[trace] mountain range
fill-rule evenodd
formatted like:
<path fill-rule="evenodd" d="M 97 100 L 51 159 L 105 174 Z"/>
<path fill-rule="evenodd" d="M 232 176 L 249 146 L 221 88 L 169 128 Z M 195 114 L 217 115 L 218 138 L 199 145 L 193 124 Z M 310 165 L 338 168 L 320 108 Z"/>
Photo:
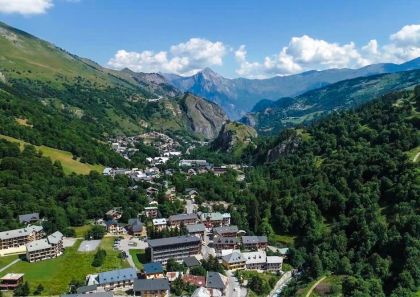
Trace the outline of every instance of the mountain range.
<path fill-rule="evenodd" d="M 187 77 L 171 74 L 162 74 L 173 86 L 183 91 L 187 91 L 212 101 L 221 106 L 232 120 L 238 119 L 251 110 L 262 99 L 274 100 L 284 97 L 295 97 L 308 91 L 322 87 L 340 81 L 354 78 L 386 73 L 392 73 L 411 70 L 420 68 L 420 58 L 401 64 L 383 63 L 370 65 L 357 69 L 331 69 L 319 71 L 309 71 L 294 75 L 284 76 L 279 76 L 266 79 L 226 78 L 207 68 L 192 76 Z"/>

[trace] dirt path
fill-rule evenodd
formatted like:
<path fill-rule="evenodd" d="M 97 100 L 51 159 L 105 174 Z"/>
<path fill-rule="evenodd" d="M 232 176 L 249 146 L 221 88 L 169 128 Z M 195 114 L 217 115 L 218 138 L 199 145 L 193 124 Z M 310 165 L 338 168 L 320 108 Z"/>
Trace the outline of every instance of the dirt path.
<path fill-rule="evenodd" d="M 312 293 L 315 288 L 327 277 L 325 276 L 324 276 L 320 279 L 313 285 L 312 286 L 309 290 L 305 296 L 305 297 L 309 297 Z"/>
<path fill-rule="evenodd" d="M 420 156 L 420 152 L 418 152 L 413 159 L 414 164 L 416 161 L 417 163 L 417 161 Z"/>

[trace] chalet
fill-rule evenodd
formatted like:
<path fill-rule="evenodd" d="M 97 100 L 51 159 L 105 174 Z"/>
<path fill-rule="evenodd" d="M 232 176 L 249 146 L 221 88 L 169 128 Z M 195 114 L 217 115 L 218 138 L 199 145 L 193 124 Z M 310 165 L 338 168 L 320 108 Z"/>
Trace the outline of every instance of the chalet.
<path fill-rule="evenodd" d="M 109 220 L 119 220 L 122 216 L 123 212 L 121 207 L 116 207 L 106 212 L 106 218 Z"/>
<path fill-rule="evenodd" d="M 148 279 L 163 278 L 164 276 L 164 272 L 162 264 L 158 262 L 152 262 L 143 265 L 144 277 L 144 278 Z"/>
<path fill-rule="evenodd" d="M 240 252 L 234 252 L 232 253 L 222 257 L 222 263 L 225 268 L 229 270 L 238 270 L 245 269 L 246 264 L 246 260 L 242 255 Z"/>
<path fill-rule="evenodd" d="M 145 237 L 146 235 L 146 228 L 144 228 L 143 223 L 137 218 L 133 218 L 128 220 L 128 227 L 127 225 L 128 233 L 131 235 L 137 237 Z"/>
<path fill-rule="evenodd" d="M 49 259 L 55 258 L 63 254 L 64 249 L 63 244 L 63 234 L 57 230 L 56 232 L 50 235 L 46 238 L 33 241 L 26 244 L 26 257 L 29 262 L 34 262 Z"/>
<path fill-rule="evenodd" d="M 236 237 L 239 231 L 237 226 L 233 225 L 231 226 L 224 226 L 213 228 L 213 233 L 215 237 Z"/>
<path fill-rule="evenodd" d="M 30 225 L 24 228 L 0 232 L 0 249 L 17 248 L 23 246 L 32 241 L 41 239 L 44 235 L 43 226 Z"/>
<path fill-rule="evenodd" d="M 186 226 L 187 225 L 193 225 L 197 223 L 198 219 L 197 215 L 193 213 L 191 214 L 179 214 L 170 216 L 168 219 L 169 226 L 174 227 L 179 227 L 182 225 Z"/>
<path fill-rule="evenodd" d="M 163 277 L 158 279 L 137 279 L 134 281 L 133 290 L 134 296 L 151 297 L 169 297 L 170 291 L 169 281 Z"/>
<path fill-rule="evenodd" d="M 186 226 L 186 227 L 188 234 L 197 236 L 198 237 L 201 239 L 205 238 L 204 237 L 205 231 L 205 225 L 200 223 L 199 224 L 187 225 Z"/>
<path fill-rule="evenodd" d="M 267 256 L 267 261 L 265 269 L 266 271 L 277 272 L 281 271 L 282 268 L 283 258 L 279 256 Z"/>
<path fill-rule="evenodd" d="M 266 249 L 268 244 L 267 237 L 265 236 L 242 236 L 242 245 L 244 249 L 249 250 L 253 250 Z"/>
<path fill-rule="evenodd" d="M 38 222 L 39 222 L 40 218 L 39 213 L 31 213 L 27 214 L 19 215 L 19 222 L 26 225 L 31 224 Z"/>
<path fill-rule="evenodd" d="M 113 235 L 122 235 L 126 234 L 127 231 L 126 230 L 124 227 L 124 225 L 119 223 L 115 220 L 109 220 L 105 222 L 107 232 Z"/>
<path fill-rule="evenodd" d="M 242 254 L 246 261 L 246 268 L 249 270 L 264 270 L 266 265 L 267 260 L 266 253 L 263 251 L 258 251 L 254 252 L 246 252 L 242 253 Z"/>
<path fill-rule="evenodd" d="M 167 220 L 164 218 L 161 218 L 157 219 L 153 219 L 153 225 L 156 230 L 161 231 L 162 231 L 162 230 L 167 228 Z"/>
<path fill-rule="evenodd" d="M 219 237 L 214 240 L 214 246 L 217 251 L 226 250 L 235 249 L 239 247 L 239 239 L 235 237 Z"/>
<path fill-rule="evenodd" d="M 102 288 L 105 290 L 111 290 L 118 287 L 122 287 L 131 286 L 137 278 L 137 271 L 133 268 L 124 268 L 126 269 L 121 269 L 103 272 L 102 272 L 95 276 L 95 281 L 98 287 L 98 288 Z"/>
<path fill-rule="evenodd" d="M 12 290 L 16 289 L 19 285 L 23 284 L 23 280 L 24 274 L 18 273 L 7 273 L 7 274 L 0 278 L 0 290 Z"/>
<path fill-rule="evenodd" d="M 208 228 L 212 228 L 222 226 L 223 222 L 223 217 L 221 213 L 217 212 L 214 212 L 210 213 L 203 213 L 200 215 L 200 219 L 203 224 Z"/>
<path fill-rule="evenodd" d="M 158 215 L 158 207 L 154 206 L 148 206 L 150 207 L 145 207 L 144 209 L 144 213 L 146 217 L 151 218 L 156 218 Z"/>

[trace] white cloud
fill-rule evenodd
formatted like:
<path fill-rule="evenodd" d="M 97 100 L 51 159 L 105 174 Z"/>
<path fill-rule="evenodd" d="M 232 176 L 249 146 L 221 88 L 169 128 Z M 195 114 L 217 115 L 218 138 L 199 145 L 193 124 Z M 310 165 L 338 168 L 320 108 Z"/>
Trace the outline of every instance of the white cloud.
<path fill-rule="evenodd" d="M 332 43 L 324 40 L 316 39 L 306 35 L 291 38 L 287 46 L 283 47 L 278 54 L 265 57 L 262 62 L 252 62 L 248 61 L 245 45 L 241 45 L 235 53 L 239 68 L 235 71 L 241 76 L 252 78 L 263 78 L 278 75 L 287 75 L 309 70 L 320 70 L 332 68 L 355 68 L 374 63 L 387 62 L 401 63 L 415 58 L 420 57 L 420 25 L 407 25 L 397 32 L 390 35 L 390 42 L 381 47 L 375 39 L 370 40 L 367 44 L 359 48 L 352 42 L 341 45 L 337 43 Z"/>
<path fill-rule="evenodd" d="M 129 52 L 125 50 L 119 50 L 114 57 L 109 60 L 108 65 L 113 68 L 117 69 L 121 69 L 126 67 L 134 71 L 143 72 L 168 72 L 183 75 L 190 75 L 195 73 L 208 66 L 219 65 L 223 65 L 223 58 L 227 52 L 225 45 L 221 42 L 213 42 L 205 39 L 197 38 L 192 38 L 186 42 L 171 46 L 169 51 L 161 51 L 156 53 L 152 51 L 134 52 Z"/>
<path fill-rule="evenodd" d="M 24 15 L 39 14 L 43 14 L 54 5 L 52 0 L 0 0 L 0 13 L 12 14 L 16 13 Z"/>

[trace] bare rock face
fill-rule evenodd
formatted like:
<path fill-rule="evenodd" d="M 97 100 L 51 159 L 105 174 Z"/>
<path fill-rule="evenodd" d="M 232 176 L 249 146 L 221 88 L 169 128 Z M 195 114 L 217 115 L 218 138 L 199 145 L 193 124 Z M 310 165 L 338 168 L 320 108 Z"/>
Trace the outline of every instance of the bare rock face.
<path fill-rule="evenodd" d="M 272 162 L 276 161 L 279 157 L 293 153 L 294 153 L 302 142 L 302 138 L 296 133 L 293 130 L 290 135 L 288 137 L 273 148 L 268 151 L 266 161 L 268 162 Z"/>
<path fill-rule="evenodd" d="M 198 135 L 203 136 L 205 139 L 210 140 L 216 138 L 225 122 L 229 119 L 223 109 L 216 104 L 199 97 L 192 95 L 187 93 L 182 99 L 181 103 L 187 118 L 188 124 L 193 132 Z"/>
<path fill-rule="evenodd" d="M 254 141 L 257 136 L 257 132 L 253 128 L 237 122 L 227 122 L 222 128 L 217 138 L 211 143 L 211 147 L 215 150 L 218 150 L 228 152 L 236 151 L 239 149 L 243 149 L 249 145 L 254 145 Z"/>

